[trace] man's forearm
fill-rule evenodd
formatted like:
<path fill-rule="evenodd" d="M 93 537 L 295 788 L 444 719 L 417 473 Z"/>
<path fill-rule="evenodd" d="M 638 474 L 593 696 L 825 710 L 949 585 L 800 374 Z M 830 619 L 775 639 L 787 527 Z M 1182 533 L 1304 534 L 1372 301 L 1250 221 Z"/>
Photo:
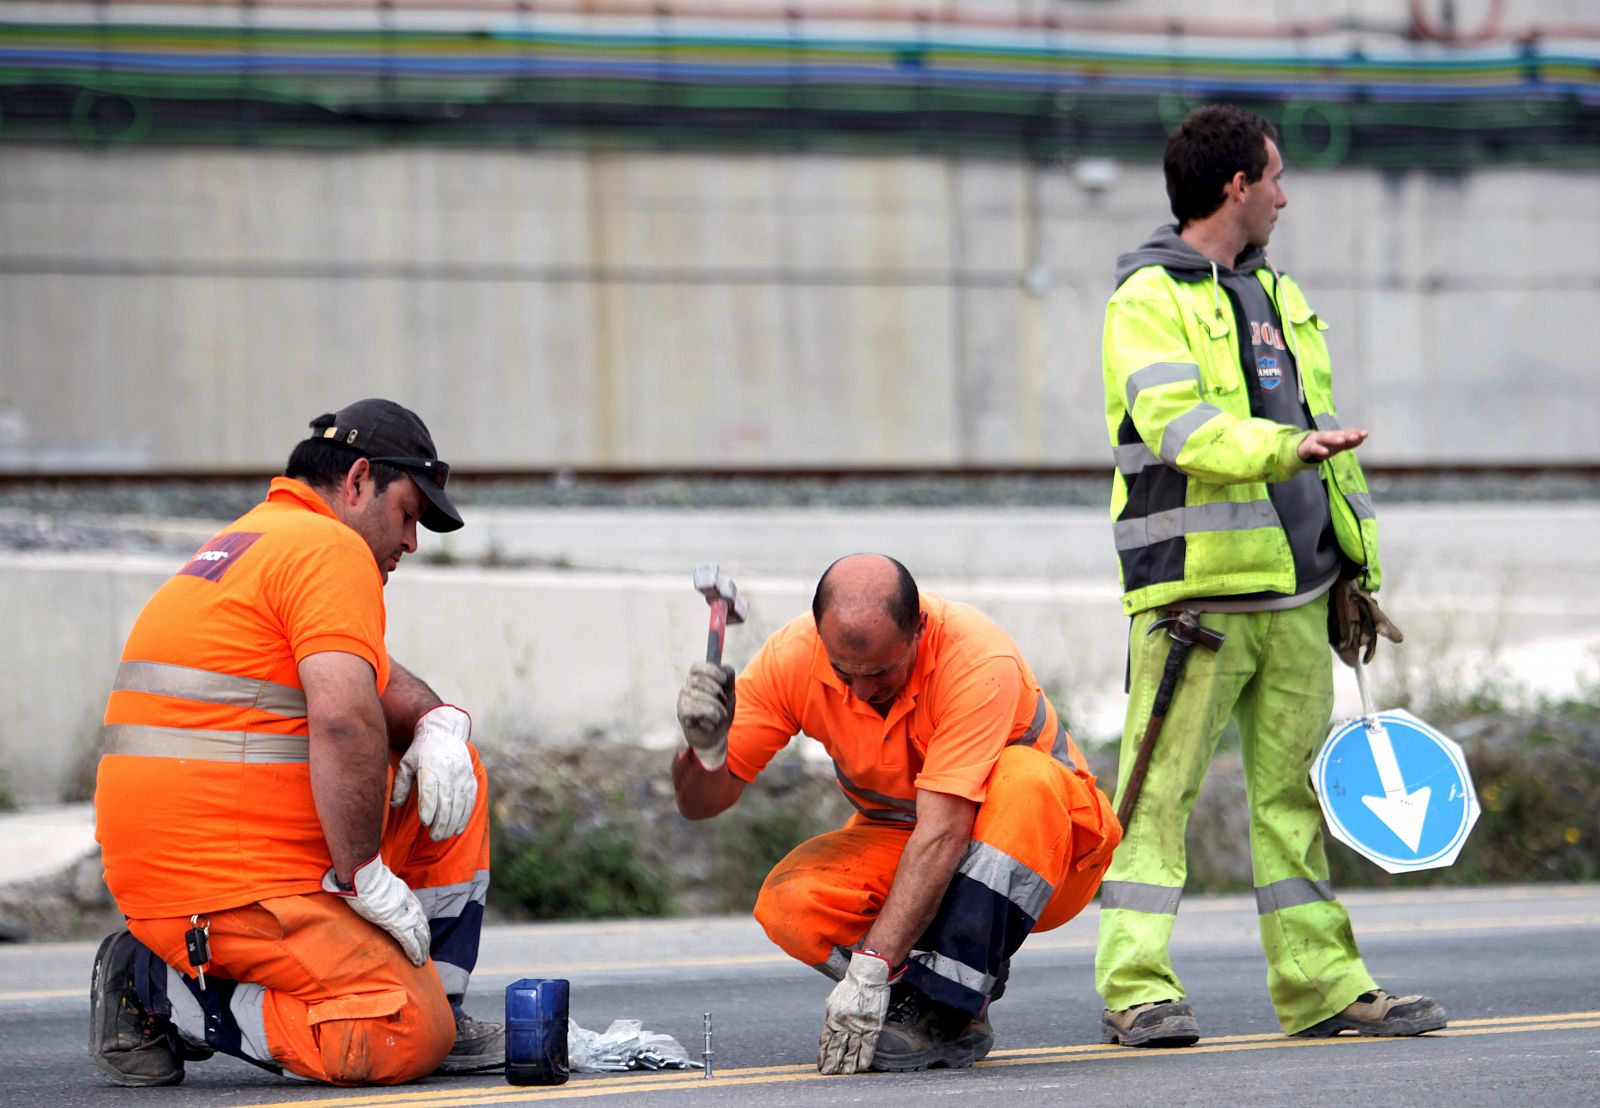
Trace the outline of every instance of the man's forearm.
<path fill-rule="evenodd" d="M 388 748 L 381 722 L 374 711 L 369 721 L 356 717 L 320 726 L 313 720 L 310 739 L 310 773 L 314 802 L 337 877 L 348 882 L 354 869 L 379 851 L 385 812 Z"/>
<path fill-rule="evenodd" d="M 907 958 L 915 942 L 931 923 L 971 839 L 971 829 L 978 805 L 958 797 L 926 793 L 919 795 L 918 820 L 897 867 L 891 889 L 878 916 L 861 943 L 897 966 Z M 932 805 L 925 802 L 929 796 L 939 798 Z"/>
<path fill-rule="evenodd" d="M 732 806 L 742 794 L 744 782 L 731 774 L 725 764 L 714 771 L 707 771 L 690 748 L 684 746 L 674 758 L 671 769 L 677 805 L 681 814 L 687 819 L 698 820 L 714 817 Z"/>
<path fill-rule="evenodd" d="M 408 748 L 412 740 L 417 722 L 423 714 L 444 702 L 426 683 L 390 657 L 390 681 L 380 698 L 390 746 L 402 751 Z"/>

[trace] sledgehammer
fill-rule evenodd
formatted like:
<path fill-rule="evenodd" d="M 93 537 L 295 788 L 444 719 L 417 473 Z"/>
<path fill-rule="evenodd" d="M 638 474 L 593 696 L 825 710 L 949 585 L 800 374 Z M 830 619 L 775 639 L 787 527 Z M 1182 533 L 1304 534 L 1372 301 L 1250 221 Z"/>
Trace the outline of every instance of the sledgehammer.
<path fill-rule="evenodd" d="M 1148 630 L 1147 635 L 1165 627 L 1172 641 L 1146 729 L 1117 812 L 1118 821 L 1126 832 L 1137 803 L 1155 744 L 1166 715 L 1189 650 L 1196 644 L 1214 652 L 1221 648 L 1225 639 L 1224 634 L 1200 625 L 1196 611 L 1187 609 L 1156 620 Z"/>
<path fill-rule="evenodd" d="M 726 625 L 744 623 L 747 613 L 747 601 L 739 593 L 732 579 L 720 573 L 718 565 L 714 563 L 696 566 L 693 576 L 693 587 L 705 596 L 710 608 L 706 661 L 715 664 L 721 664 Z"/>

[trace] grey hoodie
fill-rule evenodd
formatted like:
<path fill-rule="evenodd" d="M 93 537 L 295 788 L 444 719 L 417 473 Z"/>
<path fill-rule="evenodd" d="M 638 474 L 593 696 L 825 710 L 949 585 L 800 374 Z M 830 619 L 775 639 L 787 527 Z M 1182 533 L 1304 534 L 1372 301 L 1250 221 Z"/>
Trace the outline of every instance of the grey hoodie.
<path fill-rule="evenodd" d="M 1116 264 L 1115 287 L 1119 288 L 1133 272 L 1148 265 L 1162 265 L 1175 279 L 1191 282 L 1210 278 L 1213 273 L 1213 260 L 1192 247 L 1180 237 L 1177 223 L 1157 227 L 1138 248 L 1118 256 Z M 1269 264 L 1263 248 L 1249 245 L 1232 267 L 1216 266 L 1219 275 L 1250 274 Z"/>
<path fill-rule="evenodd" d="M 1308 431 L 1312 426 L 1304 406 L 1291 350 L 1266 350 L 1266 354 L 1282 361 L 1281 376 L 1267 381 L 1268 388 L 1259 384 L 1258 353 L 1262 348 L 1251 342 L 1250 321 L 1283 329 L 1276 308 L 1255 274 L 1260 268 L 1270 268 L 1263 247 L 1248 245 L 1232 267 L 1222 266 L 1183 241 L 1175 223 L 1157 227 L 1140 247 L 1117 258 L 1116 287 L 1120 287 L 1136 269 L 1160 264 L 1174 280 L 1189 282 L 1212 281 L 1219 311 L 1227 289 L 1228 310 L 1239 323 L 1241 365 L 1254 414 Z M 1292 595 L 1263 593 L 1199 601 L 1194 606 L 1212 610 L 1261 610 L 1293 607 L 1315 598 L 1331 584 L 1339 568 L 1339 555 L 1333 532 L 1326 490 L 1316 468 L 1309 468 L 1287 481 L 1270 483 L 1267 491 L 1289 540 L 1296 571 L 1296 587 Z"/>

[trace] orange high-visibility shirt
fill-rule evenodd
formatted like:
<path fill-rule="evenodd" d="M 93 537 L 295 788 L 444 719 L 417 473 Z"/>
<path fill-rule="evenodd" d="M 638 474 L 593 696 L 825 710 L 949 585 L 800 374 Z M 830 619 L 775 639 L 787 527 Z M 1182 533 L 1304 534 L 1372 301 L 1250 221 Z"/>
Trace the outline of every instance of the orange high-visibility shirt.
<path fill-rule="evenodd" d="M 914 800 L 919 788 L 983 802 L 988 778 L 1004 747 L 1021 740 L 1055 755 L 1090 780 L 1084 761 L 1010 636 L 976 609 L 923 591 L 919 602 L 929 618 L 912 675 L 885 717 L 851 694 L 832 668 L 811 614 L 802 615 L 772 635 L 737 679 L 735 719 L 730 729 L 727 765 L 736 778 L 751 782 L 797 732 L 821 742 L 834 762 L 839 784 L 853 804 L 869 818 L 899 822 L 914 821 Z"/>
<path fill-rule="evenodd" d="M 105 743 L 95 793 L 97 828 L 108 885 L 126 916 L 152 918 L 228 908 L 276 896 L 314 892 L 331 863 L 310 788 L 308 722 L 297 664 L 312 654 L 334 650 L 359 656 L 372 665 L 379 694 L 389 681 L 382 579 L 371 549 L 310 487 L 282 476 L 273 480 L 265 500 L 210 540 L 151 597 L 129 635 L 105 715 Z"/>

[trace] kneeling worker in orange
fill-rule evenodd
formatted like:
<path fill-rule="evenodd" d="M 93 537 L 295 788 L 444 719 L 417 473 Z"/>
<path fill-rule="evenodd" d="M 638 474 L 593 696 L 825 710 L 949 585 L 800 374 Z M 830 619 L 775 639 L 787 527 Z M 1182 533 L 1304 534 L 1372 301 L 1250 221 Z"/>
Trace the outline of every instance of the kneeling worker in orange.
<path fill-rule="evenodd" d="M 445 491 L 449 471 L 417 415 L 387 400 L 365 400 L 316 419 L 261 503 L 205 544 L 148 602 L 128 637 L 107 711 L 94 803 L 107 882 L 129 925 L 102 942 L 92 971 L 90 1053 L 95 1065 L 117 1085 L 176 1085 L 189 1062 L 223 1051 L 272 1070 L 342 1085 L 401 1083 L 439 1070 L 466 1071 L 503 1064 L 503 1029 L 468 1017 L 460 1006 L 476 959 L 489 873 L 487 780 L 470 738 L 470 719 L 387 656 L 383 586 L 403 555 L 417 550 L 417 523 L 435 531 L 456 530 L 463 521 Z"/>
<path fill-rule="evenodd" d="M 994 1042 L 987 1007 L 1005 988 L 1010 958 L 1030 932 L 1053 929 L 1078 913 L 1091 899 L 1121 833 L 1111 806 L 1011 638 L 974 608 L 919 591 L 906 567 L 886 556 L 859 553 L 836 561 L 819 580 L 811 611 L 772 635 L 736 681 L 730 668 L 697 662 L 678 698 L 678 718 L 688 742 L 671 766 L 678 805 L 688 819 L 706 819 L 726 810 L 797 732 L 823 743 L 844 794 L 858 810 L 843 827 L 800 844 L 766 877 L 755 916 L 780 948 L 839 982 L 826 1002 L 817 1066 L 824 1073 L 968 1066 L 985 1056 Z"/>

